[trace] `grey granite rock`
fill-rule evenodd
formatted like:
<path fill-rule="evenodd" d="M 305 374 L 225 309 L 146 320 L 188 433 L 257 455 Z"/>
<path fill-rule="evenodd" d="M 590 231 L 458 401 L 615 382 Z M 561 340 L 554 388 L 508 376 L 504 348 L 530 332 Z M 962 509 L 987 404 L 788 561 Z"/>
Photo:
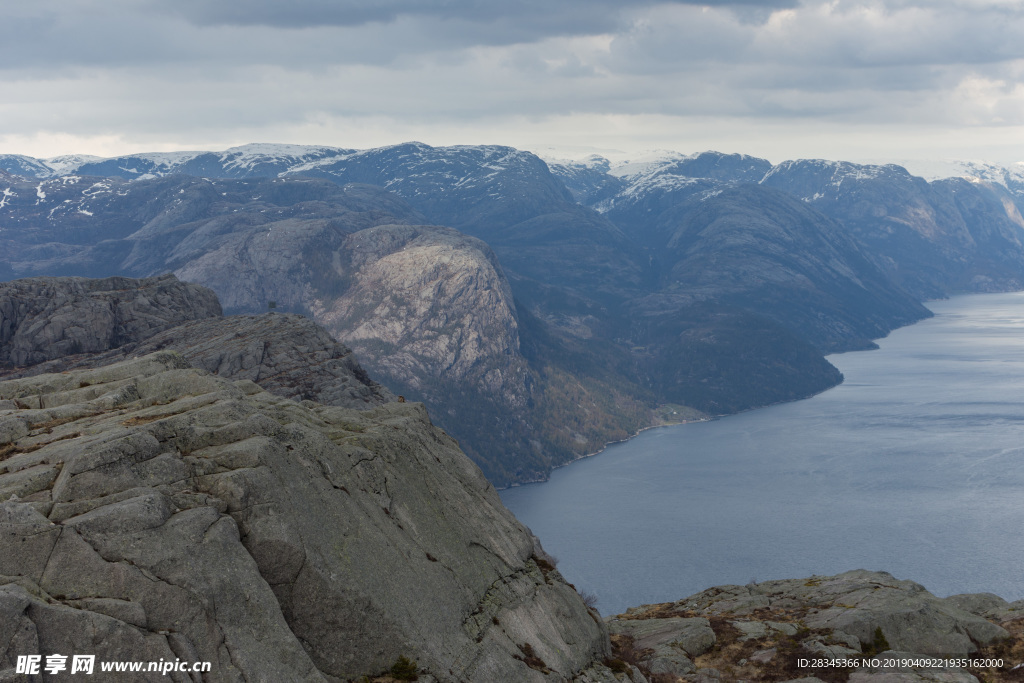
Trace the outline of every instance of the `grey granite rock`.
<path fill-rule="evenodd" d="M 863 669 L 851 673 L 849 683 L 978 683 L 978 679 L 967 671 L 960 669 L 946 669 L 899 668 L 888 670 Z M 894 657 L 912 657 L 914 653 L 898 652 L 891 652 L 887 655 Z"/>
<path fill-rule="evenodd" d="M 684 675 L 695 671 L 694 658 L 707 652 L 715 643 L 715 634 L 706 618 L 661 618 L 637 620 L 615 619 L 607 622 L 611 634 L 627 636 L 636 650 L 644 653 L 643 663 L 652 674 Z"/>
<path fill-rule="evenodd" d="M 998 614 L 1008 610 L 1010 603 L 998 596 L 991 593 L 979 593 L 977 594 L 960 594 L 951 596 L 944 599 L 945 603 L 953 607 L 978 615 L 984 616 Z"/>
<path fill-rule="evenodd" d="M 755 609 L 790 608 L 804 612 L 803 623 L 809 628 L 839 632 L 855 636 L 863 646 L 872 643 L 876 628 L 880 628 L 891 648 L 922 654 L 963 655 L 977 651 L 977 647 L 1009 636 L 1006 631 L 992 622 L 957 605 L 990 607 L 991 599 L 939 599 L 914 582 L 897 580 L 887 573 L 858 570 L 831 577 L 774 581 L 744 586 L 721 586 L 698 594 L 677 603 L 679 608 L 705 613 L 750 615 Z"/>
<path fill-rule="evenodd" d="M 608 622 L 610 633 L 620 633 L 630 636 L 637 647 L 655 649 L 668 646 L 683 650 L 688 656 L 695 657 L 707 652 L 715 644 L 715 636 L 708 620 L 704 618 L 673 618 L 638 620 L 615 620 Z"/>
<path fill-rule="evenodd" d="M 903 668 L 870 668 L 892 658 L 916 659 L 928 655 L 960 658 L 973 657 L 983 662 L 1020 650 L 1020 605 L 987 593 L 938 598 L 913 581 L 898 580 L 888 573 L 858 570 L 837 575 L 713 587 L 677 602 L 637 606 L 608 621 L 616 656 L 636 660 L 653 672 L 652 663 L 665 646 L 666 625 L 701 619 L 713 630 L 716 646 L 693 659 L 691 671 L 672 670 L 676 680 L 785 680 L 779 676 L 801 681 L 800 674 L 813 678 L 821 669 L 812 664 L 799 664 L 800 657 L 809 662 L 823 659 L 866 660 L 848 680 L 855 682 L 935 682 L 965 683 L 993 675 L 982 669 L 968 671 L 952 666 L 941 668 L 909 664 Z M 633 639 L 625 646 L 618 637 L 625 632 Z M 847 673 L 829 669 L 828 680 Z"/>
<path fill-rule="evenodd" d="M 102 353 L 80 355 L 47 362 L 18 371 L 8 371 L 7 377 L 25 376 L 107 365 L 124 359 L 141 357 L 160 350 L 178 351 L 190 365 L 228 379 L 251 381 L 268 391 L 283 397 L 351 408 L 367 408 L 397 399 L 390 391 L 370 378 L 347 346 L 334 340 L 321 326 L 298 314 L 268 314 L 254 316 L 240 315 L 185 322 L 140 341 L 125 344 Z M 0 423 L 0 439 L 6 428 Z"/>
<path fill-rule="evenodd" d="M 295 314 L 220 317 L 220 305 L 210 289 L 181 282 L 170 275 L 150 279 L 109 278 L 101 281 L 82 278 L 35 278 L 0 284 L 0 376 L 15 378 L 105 365 L 165 349 L 179 351 L 190 364 L 229 379 L 254 381 L 267 390 L 285 397 L 347 407 L 369 407 L 396 399 L 392 393 L 368 377 L 351 350 L 311 320 Z M 20 429 L 16 420 L 0 424 L 0 439 Z"/>
<path fill-rule="evenodd" d="M 352 346 L 378 377 L 390 378 L 427 394 L 436 380 L 463 383 L 463 389 L 496 395 L 509 408 L 521 408 L 529 398 L 526 363 L 520 350 L 519 325 L 511 288 L 495 255 L 484 242 L 450 229 L 430 226 L 381 225 L 347 236 L 344 246 L 351 286 L 334 300 L 318 300 L 309 305 L 316 319 L 339 339 Z"/>
<path fill-rule="evenodd" d="M 139 341 L 183 321 L 219 316 L 222 310 L 213 292 L 203 287 L 180 282 L 172 274 L 140 280 L 116 277 L 101 279 L 39 277 L 0 283 L 0 364 L 26 366 L 78 353 L 104 351 L 134 341 Z"/>
<path fill-rule="evenodd" d="M 545 563 L 532 535 L 503 507 L 495 491 L 449 437 L 431 425 L 421 404 L 392 402 L 362 411 L 296 402 L 192 368 L 177 353 L 167 351 L 95 369 L 0 382 L 0 420 L 19 420 L 0 459 L 0 488 L 15 480 L 21 492 L 0 504 L 0 662 L 0 675 L 8 676 L 17 654 L 76 652 L 96 654 L 98 659 L 152 661 L 185 657 L 213 663 L 209 681 L 335 681 L 382 673 L 401 655 L 416 660 L 428 681 L 616 680 L 599 661 L 609 654 L 607 632 L 573 589 Z M 26 478 L 25 471 L 52 468 L 57 476 Z"/>

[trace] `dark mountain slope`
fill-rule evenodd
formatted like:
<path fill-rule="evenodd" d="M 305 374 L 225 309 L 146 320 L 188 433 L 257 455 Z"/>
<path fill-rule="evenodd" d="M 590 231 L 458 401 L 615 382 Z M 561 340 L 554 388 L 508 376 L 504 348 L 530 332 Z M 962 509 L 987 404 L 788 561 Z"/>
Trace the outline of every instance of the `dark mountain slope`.
<path fill-rule="evenodd" d="M 986 291 L 1015 289 L 1024 285 L 1024 225 L 1019 202 L 1019 170 L 969 164 L 963 166 L 972 179 L 952 178 L 929 183 L 896 165 L 878 166 L 819 160 L 786 161 L 773 167 L 763 159 L 710 152 L 689 157 L 668 154 L 651 160 L 613 167 L 593 159 L 586 163 L 586 174 L 569 164 L 553 165 L 554 174 L 580 186 L 575 193 L 636 239 L 652 247 L 660 245 L 656 217 L 676 206 L 691 205 L 694 198 L 707 198 L 728 187 L 743 183 L 759 183 L 782 191 L 816 208 L 843 226 L 872 262 L 893 282 L 920 299 L 940 297 L 959 291 Z M 596 189 L 614 187 L 613 193 Z"/>
<path fill-rule="evenodd" d="M 646 345 L 634 352 L 639 374 L 647 378 L 649 387 L 660 401 L 686 405 L 712 415 L 728 414 L 774 403 L 804 398 L 832 387 L 843 380 L 842 374 L 822 357 L 820 351 L 786 327 L 768 317 L 715 301 L 679 306 L 672 311 L 637 322 L 637 329 L 642 329 Z"/>
<path fill-rule="evenodd" d="M 508 147 L 492 146 L 431 147 L 417 142 L 351 154 L 298 168 L 289 174 L 330 179 L 339 183 L 366 183 L 384 187 L 402 197 L 432 223 L 448 226 L 486 241 L 496 252 L 506 268 L 527 278 L 547 282 L 554 276 L 560 285 L 583 295 L 621 301 L 624 291 L 633 291 L 644 286 L 646 275 L 643 253 L 616 226 L 595 212 L 576 203 L 572 195 L 540 159 L 533 154 Z M 520 298 L 529 299 L 526 290 Z"/>
<path fill-rule="evenodd" d="M 271 232 L 273 223 L 320 220 L 322 227 L 348 233 L 384 222 L 422 221 L 422 217 L 394 194 L 368 186 L 342 188 L 331 182 L 306 179 L 211 180 L 186 176 L 168 177 L 127 182 L 116 179 L 72 177 L 46 181 L 17 180 L 5 205 L 0 207 L 0 221 L 11 229 L 0 233 L 0 242 L 6 249 L 5 260 L 15 275 L 52 274 L 103 276 L 114 274 L 144 276 L 164 272 L 231 239 L 229 234 Z M 229 310 L 236 307 L 227 297 L 224 303 Z M 265 299 L 256 304 L 265 307 Z"/>
<path fill-rule="evenodd" d="M 467 232 L 501 229 L 533 217 L 553 206 L 573 204 L 572 196 L 550 173 L 546 165 L 533 154 L 509 147 L 491 146 L 461 146 L 436 148 L 419 143 L 405 144 L 363 151 L 291 170 L 289 174 L 330 179 L 340 184 L 359 183 L 384 187 L 409 201 L 431 220 Z"/>
<path fill-rule="evenodd" d="M 803 160 L 780 163 L 765 178 L 763 184 L 783 190 L 801 199 L 843 225 L 890 278 L 920 298 L 942 297 L 956 291 L 983 291 L 1019 288 L 1024 282 L 1024 223 L 1012 203 L 1000 201 L 997 193 L 980 184 L 957 179 L 928 183 L 898 166 L 870 166 L 815 160 Z"/>
<path fill-rule="evenodd" d="M 623 180 L 609 174 L 610 162 L 599 155 L 594 155 L 582 161 L 558 160 L 545 160 L 551 173 L 561 181 L 572 195 L 576 202 L 585 206 L 592 206 L 604 199 L 620 192 L 623 186 Z"/>
<path fill-rule="evenodd" d="M 825 351 L 871 347 L 871 339 L 883 336 L 891 329 L 930 315 L 926 309 L 890 283 L 839 225 L 786 194 L 756 185 L 739 185 L 705 199 L 682 204 L 661 214 L 653 223 L 658 233 L 667 239 L 661 257 L 664 269 L 662 292 L 648 297 L 655 300 L 661 297 L 719 301 L 771 317 Z"/>

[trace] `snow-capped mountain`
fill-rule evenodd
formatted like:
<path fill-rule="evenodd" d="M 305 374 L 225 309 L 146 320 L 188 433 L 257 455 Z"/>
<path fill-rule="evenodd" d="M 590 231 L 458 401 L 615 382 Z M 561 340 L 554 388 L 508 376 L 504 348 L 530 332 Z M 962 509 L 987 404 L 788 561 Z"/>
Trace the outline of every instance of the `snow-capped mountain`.
<path fill-rule="evenodd" d="M 505 146 L 464 146 L 436 147 L 414 142 L 365 150 L 355 150 L 321 146 L 254 144 L 231 148 L 222 152 L 190 152 L 134 154 L 106 159 L 73 155 L 44 161 L 18 155 L 0 156 L 0 169 L 33 180 L 51 180 L 71 176 L 112 179 L 139 180 L 178 174 L 215 179 L 294 177 L 325 178 L 337 183 L 363 183 L 387 188 L 412 203 L 432 221 L 478 234 L 484 225 L 489 232 L 536 215 L 545 205 L 573 211 L 574 199 L 534 154 Z"/>
<path fill-rule="evenodd" d="M 143 153 L 107 158 L 85 155 L 67 155 L 46 159 L 37 159 L 20 155 L 0 155 L 0 168 L 18 175 L 39 178 L 51 178 L 74 174 L 135 179 L 180 174 L 224 178 L 272 177 L 296 167 L 329 157 L 344 155 L 353 151 L 332 147 L 283 144 L 247 144 L 219 152 L 193 151 Z"/>
<path fill-rule="evenodd" d="M 43 160 L 23 155 L 0 155 L 0 169 L 28 178 L 52 178 L 70 175 L 100 176 L 133 179 L 183 174 L 215 178 L 273 177 L 286 175 L 363 176 L 366 182 L 383 185 L 407 185 L 404 170 L 409 165 L 421 166 L 427 176 L 438 172 L 455 181 L 463 179 L 477 187 L 485 178 L 467 170 L 467 165 L 494 166 L 522 154 L 524 159 L 538 159 L 531 153 L 500 146 L 465 146 L 433 147 L 416 142 L 362 150 L 326 146 L 253 143 L 219 151 L 191 151 L 140 153 L 107 158 L 87 155 L 64 155 Z M 710 152 L 687 154 L 666 150 L 657 150 L 614 161 L 596 154 L 582 159 L 541 158 L 579 202 L 592 206 L 617 194 L 636 200 L 648 187 L 661 193 L 691 187 L 694 177 L 727 182 L 760 182 L 773 168 L 771 162 L 747 155 Z M 900 165 L 912 174 L 930 181 L 948 178 L 961 178 L 1003 185 L 1019 197 L 1024 197 L 1024 162 L 1006 165 L 964 160 L 899 160 L 868 165 L 833 161 L 838 177 L 846 173 L 862 174 L 875 167 Z M 782 162 L 775 168 L 808 160 Z"/>
<path fill-rule="evenodd" d="M 912 173 L 931 181 L 952 178 L 962 178 L 972 182 L 1001 185 L 1009 190 L 1017 199 L 1019 203 L 1024 203 L 1024 161 L 1006 165 L 995 164 L 983 161 L 954 160 L 940 161 L 923 161 L 916 160 L 898 162 Z"/>
<path fill-rule="evenodd" d="M 1019 162 L 1012 164 L 997 164 L 980 160 L 931 160 L 909 159 L 890 161 L 907 169 L 910 173 L 930 181 L 942 179 L 959 177 L 967 179 L 973 179 L 1004 184 L 1007 179 L 1017 182 L 1024 182 L 1024 162 Z"/>
<path fill-rule="evenodd" d="M 0 169 L 12 174 L 28 178 L 37 178 L 50 177 L 55 174 L 55 169 L 49 166 L 44 162 L 35 158 L 22 155 L 0 155 Z"/>

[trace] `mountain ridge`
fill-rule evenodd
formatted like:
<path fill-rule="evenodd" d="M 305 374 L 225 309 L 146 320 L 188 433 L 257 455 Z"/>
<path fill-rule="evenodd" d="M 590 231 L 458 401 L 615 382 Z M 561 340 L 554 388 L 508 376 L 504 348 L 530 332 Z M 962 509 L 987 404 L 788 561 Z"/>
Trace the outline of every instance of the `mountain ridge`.
<path fill-rule="evenodd" d="M 528 152 L 496 145 L 439 147 L 407 143 L 369 150 L 252 145 L 217 154 L 209 175 L 160 174 L 202 158 L 191 152 L 148 158 L 157 174 L 123 157 L 118 177 L 72 175 L 32 180 L 5 174 L 0 201 L 0 278 L 51 275 L 146 277 L 168 272 L 215 289 L 227 312 L 257 314 L 267 310 L 308 315 L 353 347 L 369 370 L 404 395 L 427 402 L 436 418 L 499 486 L 543 479 L 552 469 L 657 422 L 660 405 L 684 404 L 704 415 L 718 415 L 818 393 L 842 380 L 823 353 L 872 347 L 871 340 L 929 314 L 919 301 L 964 289 L 991 291 L 1024 287 L 1024 225 L 1011 190 L 991 184 L 916 179 L 898 167 L 807 161 L 777 164 L 745 155 L 675 153 L 618 166 L 597 157 L 575 166 L 570 174 Z"/>
<path fill-rule="evenodd" d="M 92 155 L 65 155 L 49 158 L 39 158 L 21 154 L 0 154 L 0 169 L 18 175 L 43 179 L 73 174 L 106 175 L 96 164 L 105 164 L 117 171 L 126 179 L 178 173 L 193 174 L 194 167 L 186 166 L 200 157 L 215 159 L 222 163 L 225 171 L 232 169 L 256 175 L 255 167 L 266 173 L 277 164 L 285 164 L 288 172 L 296 173 L 341 160 L 352 155 L 388 150 L 405 146 L 431 147 L 422 143 L 410 141 L 376 148 L 357 149 L 318 145 L 279 143 L 249 143 L 221 150 L 133 153 L 104 157 Z M 849 162 L 859 166 L 897 165 L 928 181 L 959 177 L 999 183 L 1007 186 L 1024 182 L 1024 161 L 1008 164 L 980 160 L 926 159 L 893 159 L 882 161 Z M 633 160 L 613 161 L 598 154 L 592 154 L 582 159 L 561 158 L 550 154 L 537 154 L 549 166 L 601 171 L 619 177 L 654 171 L 658 166 L 692 162 L 708 155 L 727 156 L 775 166 L 767 160 L 744 154 L 725 154 L 708 150 L 689 154 L 667 151 L 629 155 Z M 452 145 L 439 148 L 453 150 L 473 148 L 516 149 L 499 145 Z M 153 167 L 150 171 L 119 165 L 135 159 Z M 800 159 L 791 161 L 824 161 L 820 159 Z"/>

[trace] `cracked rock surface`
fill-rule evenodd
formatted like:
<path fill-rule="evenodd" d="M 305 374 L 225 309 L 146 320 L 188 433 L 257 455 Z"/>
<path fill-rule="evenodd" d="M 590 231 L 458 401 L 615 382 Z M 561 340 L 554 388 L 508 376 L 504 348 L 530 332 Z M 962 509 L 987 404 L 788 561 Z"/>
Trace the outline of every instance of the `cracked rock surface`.
<path fill-rule="evenodd" d="M 9 377 L 27 376 L 73 369 L 101 367 L 121 360 L 140 357 L 161 350 L 176 350 L 193 366 L 232 380 L 251 380 L 270 392 L 284 397 L 352 408 L 367 408 L 397 399 L 391 391 L 371 379 L 348 347 L 336 341 L 321 327 L 305 317 L 294 314 L 265 314 L 221 317 L 185 322 L 140 341 L 126 344 L 102 353 L 78 355 L 4 373 Z"/>
<path fill-rule="evenodd" d="M 444 432 L 432 426 L 421 404 L 391 402 L 362 411 L 291 400 L 266 392 L 249 379 L 232 381 L 193 367 L 178 353 L 165 351 L 103 367 L 0 382 L 0 579 L 0 681 L 11 677 L 18 654 L 95 654 L 98 660 L 194 660 L 214 663 L 208 681 L 338 681 L 382 674 L 402 655 L 417 661 L 425 681 L 616 680 L 599 662 L 608 652 L 607 632 L 547 560 L 533 537 L 502 505 L 494 489 Z M 168 680 L 156 674 L 140 674 L 132 680 Z M 171 681 L 193 680 L 172 672 Z"/>
<path fill-rule="evenodd" d="M 0 365 L 28 366 L 74 354 L 105 351 L 130 342 L 139 341 L 184 321 L 221 316 L 221 307 L 215 294 L 205 287 L 179 282 L 172 274 L 138 280 L 120 277 L 93 279 L 74 277 L 38 277 L 0 283 Z"/>
<path fill-rule="evenodd" d="M 519 327 L 511 288 L 495 255 L 484 242 L 446 228 L 427 226 L 382 225 L 348 235 L 343 246 L 351 285 L 343 294 L 331 300 L 319 300 L 310 305 L 316 319 L 341 340 L 350 345 L 382 381 L 393 380 L 429 395 L 434 381 L 459 382 L 463 391 L 477 391 L 496 396 L 509 408 L 523 407 L 529 398 L 526 363 L 520 349 Z"/>
<path fill-rule="evenodd" d="M 270 314 L 221 317 L 221 307 L 212 291 L 204 287 L 179 281 L 172 275 L 143 279 L 30 278 L 0 284 L 0 377 L 22 377 L 81 368 L 93 368 L 166 349 L 180 352 L 191 365 L 233 380 L 247 379 L 280 396 L 354 408 L 366 408 L 396 399 L 389 390 L 370 379 L 349 348 L 333 339 L 328 332 L 309 319 L 293 314 Z"/>
<path fill-rule="evenodd" d="M 714 587 L 676 602 L 636 607 L 608 621 L 616 656 L 662 676 L 664 681 L 752 680 L 806 682 L 835 681 L 892 682 L 935 681 L 961 682 L 1019 680 L 1010 669 L 1024 658 L 1024 601 L 1009 603 L 993 594 L 972 594 L 938 598 L 913 581 L 898 580 L 888 573 L 857 570 L 837 575 Z M 924 656 L 980 660 L 1002 658 L 1006 664 L 1002 668 L 854 667 L 798 667 L 798 660 L 828 660 L 920 658 Z"/>

